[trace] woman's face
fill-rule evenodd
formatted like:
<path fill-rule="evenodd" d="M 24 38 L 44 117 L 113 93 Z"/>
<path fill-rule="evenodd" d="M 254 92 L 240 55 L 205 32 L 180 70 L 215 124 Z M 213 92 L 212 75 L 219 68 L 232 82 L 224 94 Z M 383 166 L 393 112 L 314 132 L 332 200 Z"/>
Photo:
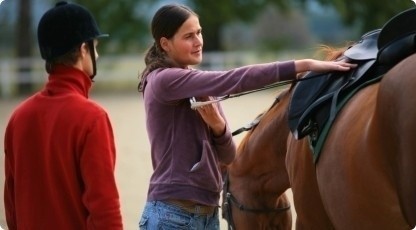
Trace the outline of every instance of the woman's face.
<path fill-rule="evenodd" d="M 171 39 L 162 38 L 160 42 L 162 47 L 170 58 L 181 67 L 186 68 L 190 65 L 195 65 L 201 63 L 202 59 L 202 54 L 203 40 L 200 26 L 198 17 L 192 14 L 182 25 Z"/>

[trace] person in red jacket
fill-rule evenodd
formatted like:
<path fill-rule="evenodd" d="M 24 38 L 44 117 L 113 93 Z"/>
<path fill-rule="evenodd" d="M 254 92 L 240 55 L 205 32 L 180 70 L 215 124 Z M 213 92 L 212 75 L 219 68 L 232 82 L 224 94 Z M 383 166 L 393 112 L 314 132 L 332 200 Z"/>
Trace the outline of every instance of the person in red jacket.
<path fill-rule="evenodd" d="M 9 229 L 38 229 L 81 230 L 85 229 L 114 230 L 122 229 L 122 222 L 119 197 L 114 174 L 116 153 L 112 127 L 107 112 L 99 105 L 89 99 L 89 92 L 96 72 L 97 38 L 109 36 L 100 32 L 95 20 L 89 11 L 80 5 L 59 1 L 55 6 L 46 12 L 40 20 L 37 33 L 41 56 L 46 61 L 46 70 L 49 74 L 47 82 L 43 89 L 21 103 L 12 114 L 5 132 L 5 176 L 4 199 L 7 224 Z"/>

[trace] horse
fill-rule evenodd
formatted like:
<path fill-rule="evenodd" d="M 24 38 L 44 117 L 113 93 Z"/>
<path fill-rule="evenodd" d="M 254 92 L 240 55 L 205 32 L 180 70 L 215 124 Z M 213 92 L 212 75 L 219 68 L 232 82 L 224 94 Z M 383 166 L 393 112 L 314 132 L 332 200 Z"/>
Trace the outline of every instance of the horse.
<path fill-rule="evenodd" d="M 238 148 L 236 161 L 228 167 L 228 194 L 232 194 L 239 203 L 259 206 L 276 205 L 276 200 L 284 196 L 283 191 L 291 187 L 297 214 L 296 229 L 412 229 L 416 224 L 416 183 L 414 179 L 416 175 L 416 153 L 416 142 L 412 140 L 416 135 L 416 90 L 416 78 L 414 74 L 416 70 L 416 53 L 405 58 L 384 74 L 381 80 L 362 89 L 346 103 L 335 119 L 325 141 L 318 162 L 314 162 L 308 138 L 296 139 L 287 129 L 287 107 L 293 92 L 293 87 L 279 97 L 279 102 L 274 104 L 265 114 L 256 128 L 248 133 Z M 232 209 L 232 221 L 237 229 L 245 229 L 255 222 L 264 224 L 265 220 L 230 205 Z M 273 214 L 267 220 L 279 221 L 283 217 Z M 270 178 L 268 172 L 273 172 L 276 178 Z M 268 194 L 270 198 L 263 200 L 263 194 Z M 255 229 L 260 229 L 257 224 Z"/>
<path fill-rule="evenodd" d="M 286 139 L 289 133 L 289 127 L 284 123 L 275 129 L 276 121 L 285 120 L 285 114 L 282 109 L 286 108 L 288 101 L 282 99 L 288 96 L 289 91 L 283 91 L 275 100 L 271 107 L 259 118 L 260 122 L 244 136 L 237 149 L 236 159 L 226 167 L 226 173 L 223 192 L 222 203 L 223 218 L 228 222 L 229 229 L 247 230 L 256 229 L 275 229 L 290 230 L 292 227 L 292 215 L 290 211 L 290 202 L 285 192 L 289 187 L 289 180 L 285 167 L 286 145 Z M 270 141 L 269 137 L 275 137 L 277 141 Z"/>

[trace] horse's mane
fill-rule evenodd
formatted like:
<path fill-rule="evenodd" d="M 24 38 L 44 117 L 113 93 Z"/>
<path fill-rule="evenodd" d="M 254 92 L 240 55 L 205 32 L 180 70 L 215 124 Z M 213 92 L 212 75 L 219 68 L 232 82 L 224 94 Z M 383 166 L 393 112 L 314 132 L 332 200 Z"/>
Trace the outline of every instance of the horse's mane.
<path fill-rule="evenodd" d="M 319 59 L 327 61 L 331 61 L 335 60 L 341 56 L 342 56 L 345 51 L 354 43 L 352 42 L 347 42 L 345 46 L 341 47 L 330 46 L 328 45 L 319 45 L 317 50 L 315 54 L 316 57 L 317 55 L 317 59 Z"/>

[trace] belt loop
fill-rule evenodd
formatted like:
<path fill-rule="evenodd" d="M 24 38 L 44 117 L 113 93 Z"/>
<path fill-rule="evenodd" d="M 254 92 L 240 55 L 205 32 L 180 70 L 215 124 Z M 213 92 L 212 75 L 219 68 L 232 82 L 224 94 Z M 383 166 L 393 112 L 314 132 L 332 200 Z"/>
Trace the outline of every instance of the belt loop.
<path fill-rule="evenodd" d="M 199 205 L 195 205 L 194 208 L 194 213 L 200 214 L 201 212 L 202 214 L 201 207 L 200 205 Z"/>

